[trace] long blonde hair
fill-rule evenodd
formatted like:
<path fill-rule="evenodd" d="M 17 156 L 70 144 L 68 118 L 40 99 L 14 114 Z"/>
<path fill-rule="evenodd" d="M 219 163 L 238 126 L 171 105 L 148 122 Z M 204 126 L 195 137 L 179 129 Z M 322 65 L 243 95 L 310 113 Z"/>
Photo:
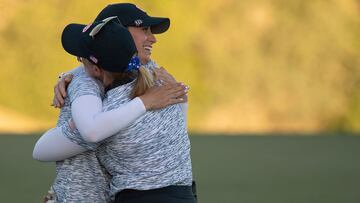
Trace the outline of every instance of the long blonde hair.
<path fill-rule="evenodd" d="M 133 89 L 130 96 L 131 99 L 143 95 L 147 90 L 153 86 L 154 86 L 154 82 L 156 78 L 156 77 L 153 71 L 150 72 L 150 71 L 146 69 L 142 64 L 138 71 L 138 75 L 134 75 L 134 73 L 128 72 L 121 73 L 109 72 L 104 70 L 105 74 L 106 74 L 113 79 L 113 84 L 124 81 L 124 80 L 137 76 L 136 79 Z"/>
<path fill-rule="evenodd" d="M 139 69 L 139 71 L 131 96 L 132 99 L 136 97 L 144 94 L 147 90 L 153 86 L 154 86 L 155 77 L 156 77 L 153 71 L 152 70 L 152 74 L 142 65 Z"/>

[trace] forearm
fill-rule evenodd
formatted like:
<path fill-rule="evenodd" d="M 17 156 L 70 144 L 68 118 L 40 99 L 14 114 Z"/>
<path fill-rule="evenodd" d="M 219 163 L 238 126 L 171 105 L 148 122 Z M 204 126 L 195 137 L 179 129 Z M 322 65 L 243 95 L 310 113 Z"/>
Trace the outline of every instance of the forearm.
<path fill-rule="evenodd" d="M 33 158 L 40 161 L 47 162 L 60 161 L 86 151 L 86 149 L 72 142 L 63 135 L 60 128 L 53 128 L 44 133 L 40 138 L 35 145 L 33 152 Z"/>
<path fill-rule="evenodd" d="M 98 112 L 99 103 L 96 104 L 96 101 L 92 101 L 91 97 L 83 96 L 80 97 L 72 103 L 72 115 L 76 126 L 84 140 L 88 142 L 99 142 L 115 134 L 128 125 L 133 122 L 142 115 L 146 112 L 145 107 L 140 98 L 136 98 L 118 108 L 105 112 Z M 95 110 L 88 105 L 95 106 Z"/>

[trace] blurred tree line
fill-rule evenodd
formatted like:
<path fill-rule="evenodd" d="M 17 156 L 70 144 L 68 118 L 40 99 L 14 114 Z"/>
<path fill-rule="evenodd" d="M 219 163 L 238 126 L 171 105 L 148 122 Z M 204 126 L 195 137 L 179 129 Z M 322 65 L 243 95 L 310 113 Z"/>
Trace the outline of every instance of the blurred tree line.
<path fill-rule="evenodd" d="M 264 132 L 287 131 L 305 132 L 320 131 L 339 131 L 360 132 L 360 0 L 315 0 L 311 1 L 295 0 L 257 0 L 249 1 L 231 0 L 211 1 L 207 0 L 189 1 L 167 1 L 155 0 L 153 1 L 129 1 L 137 4 L 151 15 L 171 17 L 171 28 L 167 33 L 157 36 L 158 41 L 153 50 L 153 59 L 174 74 L 177 79 L 190 85 L 189 126 L 192 131 L 217 132 Z M 0 59 L 2 68 L 0 70 L 0 106 L 18 111 L 39 120 L 55 120 L 59 111 L 50 107 L 53 94 L 53 87 L 57 80 L 57 75 L 78 65 L 76 59 L 63 51 L 60 41 L 61 33 L 66 24 L 74 22 L 87 24 L 91 22 L 102 8 L 112 1 L 51 0 L 0 0 L 0 42 L 1 46 Z"/>

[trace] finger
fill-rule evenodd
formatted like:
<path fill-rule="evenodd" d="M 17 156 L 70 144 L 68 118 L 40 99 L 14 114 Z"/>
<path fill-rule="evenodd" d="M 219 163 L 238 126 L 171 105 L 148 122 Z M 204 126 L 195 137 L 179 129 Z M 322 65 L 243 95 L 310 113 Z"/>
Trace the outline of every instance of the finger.
<path fill-rule="evenodd" d="M 173 79 L 175 78 L 167 71 L 167 70 L 162 67 L 161 66 L 161 70 L 160 68 L 162 74 L 166 76 L 164 77 L 167 77 Z"/>
<path fill-rule="evenodd" d="M 160 91 L 161 90 L 170 90 L 178 86 L 175 84 L 165 84 L 159 87 L 161 87 Z"/>
<path fill-rule="evenodd" d="M 57 108 L 57 102 L 55 96 L 54 96 L 51 106 L 54 106 L 52 107 Z"/>
<path fill-rule="evenodd" d="M 179 84 L 174 84 L 168 87 L 167 91 L 170 93 L 176 92 L 179 91 L 186 91 L 186 86 L 184 84 L 178 83 Z"/>
<path fill-rule="evenodd" d="M 167 105 L 177 104 L 180 103 L 184 103 L 185 102 L 183 98 L 171 98 L 170 100 L 169 98 Z"/>
<path fill-rule="evenodd" d="M 63 97 L 64 99 L 67 95 L 66 89 L 68 85 L 69 83 L 70 85 L 71 80 L 72 82 L 73 76 L 72 74 L 68 74 L 59 82 L 59 86 L 61 94 Z"/>
<path fill-rule="evenodd" d="M 157 68 L 153 70 L 155 74 L 161 73 L 160 72 L 160 68 Z"/>
<path fill-rule="evenodd" d="M 73 77 L 73 75 L 72 74 L 68 74 L 67 76 L 66 74 L 64 81 L 65 79 L 66 84 L 68 84 L 72 81 Z"/>
<path fill-rule="evenodd" d="M 49 105 L 51 106 L 55 108 L 56 108 L 54 100 L 53 100 L 51 104 Z"/>
<path fill-rule="evenodd" d="M 54 87 L 54 95 L 52 103 L 52 107 L 53 105 L 56 109 L 56 103 L 57 105 L 56 100 L 56 91 L 57 93 L 56 84 Z"/>
<path fill-rule="evenodd" d="M 159 74 L 163 72 L 163 69 L 159 68 L 155 69 L 154 68 L 154 72 Z"/>
<path fill-rule="evenodd" d="M 162 72 L 163 71 L 167 72 L 165 68 L 162 66 L 159 68 Z"/>
<path fill-rule="evenodd" d="M 172 77 L 172 76 L 165 68 L 161 67 L 161 72 L 168 77 Z"/>
<path fill-rule="evenodd" d="M 190 90 L 190 86 L 186 85 L 185 84 L 185 88 L 187 89 L 188 92 Z"/>
<path fill-rule="evenodd" d="M 164 69 L 159 69 L 161 70 L 157 70 L 156 75 L 158 80 L 159 79 L 163 81 L 165 82 L 163 83 L 176 83 L 176 82 L 175 78 Z"/>
<path fill-rule="evenodd" d="M 165 76 L 164 75 L 160 70 L 156 69 L 154 72 L 157 79 L 164 79 Z"/>
<path fill-rule="evenodd" d="M 59 108 L 61 104 L 61 107 L 64 103 L 64 100 L 62 95 L 61 94 L 60 89 L 59 91 L 59 87 L 58 87 L 54 89 L 55 97 L 54 95 L 54 100 L 55 102 L 58 106 Z"/>
<path fill-rule="evenodd" d="M 171 98 L 179 98 L 185 96 L 187 94 L 187 90 L 185 89 L 181 89 L 177 91 L 174 91 L 168 94 L 167 96 Z"/>
<path fill-rule="evenodd" d="M 159 86 L 155 85 L 147 89 L 145 93 L 152 92 L 161 87 Z"/>
<path fill-rule="evenodd" d="M 59 108 L 59 106 L 58 102 L 54 97 L 53 103 L 55 108 Z"/>
<path fill-rule="evenodd" d="M 164 85 L 164 88 L 168 90 L 171 89 L 180 88 L 178 87 L 183 88 L 185 87 L 183 83 L 172 83 Z"/>
<path fill-rule="evenodd" d="M 163 77 L 167 77 L 172 76 L 165 70 L 167 69 L 165 69 L 162 67 L 157 70 L 158 74 L 162 76 Z"/>
<path fill-rule="evenodd" d="M 186 94 L 180 97 L 183 98 L 184 103 L 185 102 L 188 102 L 188 94 Z"/>
<path fill-rule="evenodd" d="M 163 91 L 167 93 L 167 94 L 171 94 L 172 92 L 181 90 L 182 89 L 186 89 L 180 85 L 168 84 L 166 84 L 162 87 L 165 87 L 160 91 Z"/>
<path fill-rule="evenodd" d="M 66 92 L 66 79 L 64 79 L 59 82 L 57 87 L 58 87 L 59 92 L 63 99 L 64 98 L 65 98 L 67 93 Z"/>

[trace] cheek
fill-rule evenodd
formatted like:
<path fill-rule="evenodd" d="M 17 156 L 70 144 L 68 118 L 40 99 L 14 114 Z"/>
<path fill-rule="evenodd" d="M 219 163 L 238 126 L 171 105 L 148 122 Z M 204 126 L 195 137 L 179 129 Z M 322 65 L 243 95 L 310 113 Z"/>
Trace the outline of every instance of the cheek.
<path fill-rule="evenodd" d="M 140 37 L 139 39 L 139 36 L 133 36 L 133 38 L 135 42 L 136 48 L 139 50 L 140 49 L 142 45 L 142 41 Z"/>
<path fill-rule="evenodd" d="M 141 44 L 141 45 L 145 42 L 147 38 L 146 35 L 145 35 L 142 33 L 138 33 L 135 38 L 135 40 L 139 43 L 137 44 Z"/>

